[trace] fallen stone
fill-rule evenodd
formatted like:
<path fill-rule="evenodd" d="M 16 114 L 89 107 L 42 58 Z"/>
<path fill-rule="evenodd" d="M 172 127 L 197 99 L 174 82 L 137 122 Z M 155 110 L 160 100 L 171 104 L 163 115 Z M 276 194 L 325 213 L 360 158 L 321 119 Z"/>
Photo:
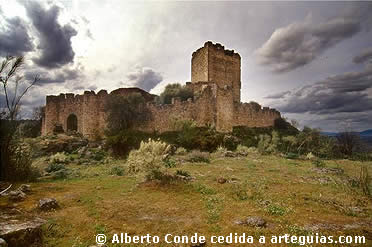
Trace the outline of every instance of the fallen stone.
<path fill-rule="evenodd" d="M 42 226 L 46 221 L 42 219 L 36 217 L 28 216 L 16 210 L 14 210 L 7 212 L 0 212 L 0 246 L 2 247 L 6 246 L 9 247 L 31 247 L 42 246 Z"/>
<path fill-rule="evenodd" d="M 245 219 L 241 220 L 239 220 L 235 221 L 236 224 L 241 225 L 246 225 L 252 227 L 266 227 L 267 222 L 261 217 L 259 216 L 250 216 Z"/>
<path fill-rule="evenodd" d="M 217 179 L 217 181 L 219 184 L 223 184 L 227 182 L 227 180 L 225 178 L 221 177 Z"/>
<path fill-rule="evenodd" d="M 26 199 L 26 194 L 19 190 L 15 190 L 10 192 L 9 193 L 9 199 L 14 202 L 17 202 L 22 201 Z"/>
<path fill-rule="evenodd" d="M 31 186 L 27 184 L 23 184 L 17 189 L 19 190 L 23 192 L 23 193 L 27 193 L 31 192 Z"/>
<path fill-rule="evenodd" d="M 55 210 L 59 208 L 61 208 L 60 207 L 57 202 L 56 199 L 52 198 L 42 198 L 44 199 L 40 199 L 38 205 L 38 209 L 42 211 L 48 211 Z"/>

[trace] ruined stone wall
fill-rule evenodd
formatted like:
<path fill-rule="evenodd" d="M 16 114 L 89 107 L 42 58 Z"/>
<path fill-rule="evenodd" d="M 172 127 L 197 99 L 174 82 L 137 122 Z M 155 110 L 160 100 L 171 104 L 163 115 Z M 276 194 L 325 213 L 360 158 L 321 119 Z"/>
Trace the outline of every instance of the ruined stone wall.
<path fill-rule="evenodd" d="M 255 103 L 241 103 L 234 105 L 234 118 L 233 125 L 236 126 L 259 127 L 267 127 L 274 126 L 275 120 L 281 117 L 280 112 L 276 111 L 275 109 L 271 109 L 267 107 L 262 108 L 259 104 Z"/>
<path fill-rule="evenodd" d="M 215 99 L 213 96 L 213 92 L 211 87 L 205 87 L 199 96 L 193 100 L 191 98 L 187 101 L 181 102 L 178 98 L 173 99 L 172 104 L 165 105 L 153 104 L 148 104 L 152 117 L 151 121 L 140 127 L 140 129 L 151 132 L 157 131 L 158 132 L 162 132 L 175 130 L 176 125 L 175 124 L 176 122 L 188 120 L 194 121 L 197 126 L 211 126 L 215 124 Z"/>
<path fill-rule="evenodd" d="M 77 131 L 88 137 L 93 137 L 97 132 L 102 134 L 102 129 L 105 129 L 106 124 L 103 107 L 107 91 L 100 92 L 97 96 L 94 92 L 86 91 L 83 95 L 65 94 L 61 94 L 58 96 L 47 96 L 46 103 L 45 117 L 42 131 L 43 135 L 52 134 L 56 125 L 61 125 L 64 131 L 67 131 L 67 120 L 70 115 L 73 114 L 77 117 Z"/>
<path fill-rule="evenodd" d="M 197 126 L 214 126 L 217 131 L 227 132 L 232 131 L 234 126 L 261 127 L 273 126 L 276 118 L 280 118 L 280 113 L 273 109 L 263 108 L 256 103 L 240 103 L 241 77 L 240 78 L 241 62 L 240 55 L 231 50 L 226 50 L 223 45 L 206 42 L 203 47 L 192 54 L 191 79 L 192 81 L 186 84 L 194 93 L 194 98 L 184 102 L 174 98 L 171 105 L 154 104 L 155 95 L 150 94 L 138 88 L 122 88 L 115 90 L 108 94 L 106 90 L 102 90 L 96 94 L 92 91 L 86 91 L 83 95 L 63 94 L 56 96 L 47 96 L 46 103 L 45 116 L 42 121 L 42 135 L 52 134 L 56 124 L 60 124 L 66 132 L 67 128 L 67 119 L 73 113 L 77 118 L 77 131 L 90 139 L 102 134 L 107 125 L 107 116 L 104 108 L 106 100 L 113 95 L 128 95 L 134 93 L 140 93 L 145 99 L 152 116 L 150 120 L 137 126 L 137 129 L 153 132 L 162 132 L 175 130 L 175 122 L 185 120 L 193 120 Z"/>

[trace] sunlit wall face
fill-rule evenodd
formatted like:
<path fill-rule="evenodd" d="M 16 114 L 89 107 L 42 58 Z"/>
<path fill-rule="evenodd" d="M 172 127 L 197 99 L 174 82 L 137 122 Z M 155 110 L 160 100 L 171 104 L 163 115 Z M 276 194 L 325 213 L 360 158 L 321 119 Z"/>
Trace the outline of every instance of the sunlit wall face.
<path fill-rule="evenodd" d="M 28 78 L 35 74 L 42 76 L 38 86 L 33 88 L 23 102 L 26 117 L 32 107 L 45 103 L 45 95 L 66 92 L 80 93 L 84 90 L 114 89 L 120 87 L 135 86 L 159 94 L 167 84 L 177 82 L 184 83 L 191 80 L 191 54 L 209 40 L 223 44 L 227 49 L 233 49 L 241 55 L 242 101 L 255 101 L 282 111 L 284 116 L 297 119 L 301 126 L 307 125 L 329 131 L 337 131 L 347 125 L 356 130 L 362 130 L 370 127 L 372 122 L 372 72 L 371 65 L 372 47 L 370 40 L 372 19 L 371 15 L 372 3 L 368 2 L 193 2 L 142 1 L 28 1 L 24 0 L 12 1 L 0 0 L 0 57 L 9 54 L 26 55 L 27 63 L 24 69 Z"/>

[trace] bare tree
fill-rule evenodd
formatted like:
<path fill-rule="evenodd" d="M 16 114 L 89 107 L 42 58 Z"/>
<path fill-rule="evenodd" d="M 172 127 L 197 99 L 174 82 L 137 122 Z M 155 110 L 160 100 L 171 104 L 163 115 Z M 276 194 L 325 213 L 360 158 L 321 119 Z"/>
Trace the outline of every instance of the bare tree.
<path fill-rule="evenodd" d="M 356 133 L 350 130 L 347 129 L 343 132 L 342 132 L 336 137 L 338 142 L 339 148 L 341 153 L 348 156 L 351 156 L 355 150 L 359 148 L 361 144 L 360 136 Z"/>
<path fill-rule="evenodd" d="M 0 81 L 3 87 L 3 93 L 2 97 L 5 97 L 5 106 L 1 110 L 1 127 L 0 131 L 2 136 L 1 141 L 1 155 L 0 178 L 8 178 L 9 173 L 12 169 L 12 155 L 14 154 L 14 150 L 12 149 L 11 144 L 14 139 L 16 128 L 16 120 L 19 112 L 21 99 L 27 92 L 38 80 L 38 75 L 32 80 L 27 82 L 23 81 L 23 77 L 19 75 L 19 73 L 24 63 L 24 57 L 22 56 L 15 57 L 11 56 L 7 56 L 1 64 L 0 67 Z M 25 82 L 26 86 L 22 91 L 21 85 Z"/>

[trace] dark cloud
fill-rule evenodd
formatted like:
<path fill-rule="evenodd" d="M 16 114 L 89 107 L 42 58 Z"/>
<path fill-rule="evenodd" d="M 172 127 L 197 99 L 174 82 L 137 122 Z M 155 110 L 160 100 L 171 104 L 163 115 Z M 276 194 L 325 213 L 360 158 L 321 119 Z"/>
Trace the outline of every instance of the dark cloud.
<path fill-rule="evenodd" d="M 12 55 L 15 56 L 23 55 L 26 52 L 32 51 L 34 48 L 32 41 L 32 39 L 29 35 L 26 23 L 18 17 L 14 17 L 9 19 L 5 19 L 5 26 L 2 28 L 0 28 L 0 56 Z"/>
<path fill-rule="evenodd" d="M 38 86 L 44 86 L 45 84 L 58 83 L 65 83 L 65 82 L 74 80 L 77 82 L 81 80 L 84 77 L 82 71 L 78 68 L 66 68 L 54 71 L 49 71 L 41 69 L 37 69 L 31 70 L 25 73 L 25 79 L 28 80 L 33 80 L 34 77 L 38 75 L 39 79 L 37 83 Z"/>
<path fill-rule="evenodd" d="M 275 98 L 274 106 L 283 112 L 288 113 L 306 113 L 322 115 L 325 114 L 348 113 L 361 113 L 372 109 L 372 96 L 369 92 L 372 87 L 372 67 L 366 67 L 363 71 L 357 72 L 351 72 L 326 78 L 325 80 L 318 82 L 312 85 L 308 85 L 289 93 L 285 92 Z"/>
<path fill-rule="evenodd" d="M 256 52 L 258 54 L 260 64 L 270 66 L 274 72 L 282 73 L 290 71 L 308 64 L 321 54 L 327 49 L 346 39 L 351 37 L 361 30 L 360 21 L 350 18 L 335 18 L 322 23 L 313 23 L 311 16 L 301 22 L 297 22 L 276 30 L 274 32 L 266 43 L 261 46 Z"/>
<path fill-rule="evenodd" d="M 286 95 L 290 93 L 290 91 L 284 91 L 286 92 L 282 92 L 274 94 L 269 95 L 264 98 L 273 99 L 278 99 L 282 98 Z"/>
<path fill-rule="evenodd" d="M 128 81 L 125 84 L 129 86 L 138 87 L 146 91 L 150 91 L 152 89 L 157 85 L 163 80 L 161 73 L 157 72 L 150 68 L 143 68 L 141 69 L 137 69 L 137 71 L 129 73 L 127 76 Z"/>
<path fill-rule="evenodd" d="M 372 48 L 368 48 L 370 49 L 367 49 L 357 56 L 354 57 L 353 60 L 354 63 L 361 63 L 368 62 L 372 62 Z"/>
<path fill-rule="evenodd" d="M 58 68 L 73 61 L 75 53 L 74 52 L 71 45 L 71 37 L 77 35 L 77 31 L 69 24 L 62 26 L 58 23 L 58 19 L 60 8 L 56 6 L 53 6 L 48 9 L 44 9 L 38 2 L 30 1 L 25 1 L 24 4 L 27 14 L 36 30 L 38 31 L 39 41 L 38 49 L 40 49 L 41 53 L 40 57 L 33 60 L 33 61 L 40 66 L 48 68 Z"/>

